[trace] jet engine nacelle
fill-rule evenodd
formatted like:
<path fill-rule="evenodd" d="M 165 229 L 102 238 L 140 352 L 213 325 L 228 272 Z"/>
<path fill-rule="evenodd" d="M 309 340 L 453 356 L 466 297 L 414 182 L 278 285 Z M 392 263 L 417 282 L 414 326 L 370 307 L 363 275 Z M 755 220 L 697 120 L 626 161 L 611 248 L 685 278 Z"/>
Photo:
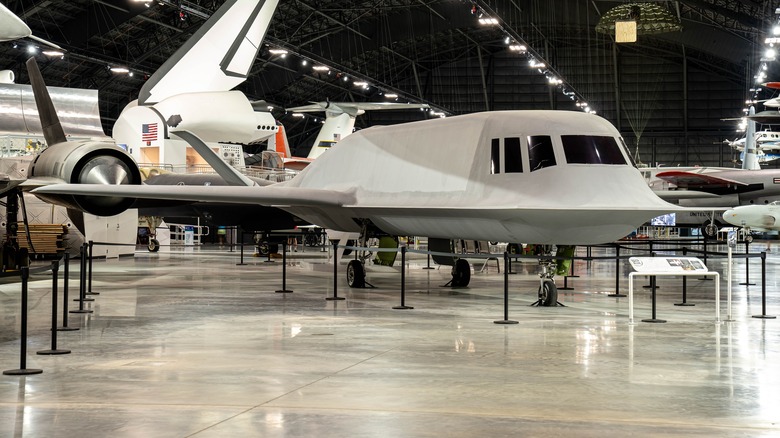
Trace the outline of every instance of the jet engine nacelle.
<path fill-rule="evenodd" d="M 56 182 L 117 185 L 122 184 L 141 184 L 142 180 L 138 166 L 129 154 L 112 143 L 88 141 L 68 142 L 51 145 L 37 156 L 29 168 L 28 179 L 33 182 L 51 183 Z M 99 216 L 112 216 L 120 213 L 131 207 L 136 199 L 120 197 L 95 197 L 70 195 L 54 198 L 46 197 L 46 201 Z"/>

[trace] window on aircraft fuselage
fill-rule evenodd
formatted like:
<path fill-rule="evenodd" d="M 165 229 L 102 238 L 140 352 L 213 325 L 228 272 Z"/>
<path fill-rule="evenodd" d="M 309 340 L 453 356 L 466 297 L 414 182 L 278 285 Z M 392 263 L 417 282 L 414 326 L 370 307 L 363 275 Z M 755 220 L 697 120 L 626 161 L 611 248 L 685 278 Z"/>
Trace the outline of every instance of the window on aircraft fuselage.
<path fill-rule="evenodd" d="M 529 166 L 531 172 L 547 167 L 556 165 L 556 161 L 552 144 L 552 140 L 550 136 L 528 136 Z"/>
<path fill-rule="evenodd" d="M 499 139 L 495 138 L 491 140 L 491 174 L 500 174 L 500 150 L 499 143 L 500 145 Z"/>
<path fill-rule="evenodd" d="M 618 144 L 613 137 L 607 136 L 577 135 L 562 135 L 561 138 L 566 159 L 569 164 L 603 164 L 624 165 L 626 162 Z"/>
<path fill-rule="evenodd" d="M 637 168 L 637 166 L 633 156 L 632 156 L 630 151 L 623 138 L 619 137 L 621 148 L 622 146 L 623 150 L 628 157 L 631 165 L 636 168 Z"/>
<path fill-rule="evenodd" d="M 504 164 L 505 168 L 505 173 L 519 173 L 523 171 L 522 166 L 521 143 L 520 138 L 516 137 L 509 137 L 504 139 L 504 156 L 505 160 Z"/>

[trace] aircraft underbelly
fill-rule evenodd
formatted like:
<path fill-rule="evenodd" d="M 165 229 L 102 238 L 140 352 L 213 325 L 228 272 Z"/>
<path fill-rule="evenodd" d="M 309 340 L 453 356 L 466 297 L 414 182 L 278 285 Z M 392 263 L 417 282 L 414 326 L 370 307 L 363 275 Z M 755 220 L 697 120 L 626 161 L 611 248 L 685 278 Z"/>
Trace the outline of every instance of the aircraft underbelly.
<path fill-rule="evenodd" d="M 580 212 L 575 215 L 565 210 L 524 210 L 520 211 L 504 210 L 447 210 L 443 211 L 430 211 L 422 216 L 419 211 L 406 213 L 399 211 L 372 212 L 365 216 L 381 229 L 391 234 L 404 235 L 414 235 L 444 238 L 457 238 L 511 242 L 557 244 L 597 244 L 611 242 L 623 237 L 636 229 L 635 225 L 655 216 L 655 212 L 616 212 L 608 214 L 610 220 L 606 220 L 604 211 Z"/>

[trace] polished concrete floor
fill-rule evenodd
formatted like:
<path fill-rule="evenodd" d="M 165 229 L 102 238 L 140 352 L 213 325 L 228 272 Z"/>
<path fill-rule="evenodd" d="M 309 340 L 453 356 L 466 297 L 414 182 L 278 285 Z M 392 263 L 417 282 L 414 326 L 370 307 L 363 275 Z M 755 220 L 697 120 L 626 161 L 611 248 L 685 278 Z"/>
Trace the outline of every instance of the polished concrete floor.
<path fill-rule="evenodd" d="M 487 272 L 475 272 L 467 289 L 440 288 L 449 278 L 449 268 L 424 270 L 425 260 L 414 254 L 409 257 L 405 303 L 415 309 L 399 310 L 400 271 L 373 267 L 369 279 L 375 289 L 347 290 L 341 264 L 337 291 L 346 301 L 326 301 L 333 293 L 332 265 L 326 264 L 327 252 L 310 249 L 289 254 L 287 287 L 295 292 L 282 295 L 282 263 L 248 256 L 240 267 L 238 252 L 208 247 L 95 261 L 93 290 L 101 294 L 85 306 L 95 312 L 88 315 L 70 314 L 69 323 L 80 331 L 58 332 L 58 347 L 73 353 L 46 357 L 35 352 L 50 349 L 51 276 L 39 275 L 30 284 L 27 368 L 43 369 L 43 373 L 24 377 L 0 375 L 0 437 L 471 437 L 780 436 L 780 320 L 752 318 L 761 313 L 761 285 L 744 287 L 744 259 L 734 262 L 732 321 L 716 324 L 713 281 L 688 279 L 687 300 L 696 306 L 674 306 L 681 298 L 681 278 L 658 278 L 658 317 L 669 322 L 656 324 L 639 322 L 651 315 L 649 290 L 636 291 L 636 324 L 628 324 L 628 299 L 609 297 L 615 287 L 615 261 L 576 261 L 572 291 L 561 291 L 560 300 L 566 307 L 529 307 L 536 295 L 538 265 L 531 262 L 515 264 L 510 283 L 509 318 L 519 323 L 511 326 L 493 323 L 503 319 L 503 277 L 492 263 Z M 15 370 L 20 364 L 20 285 L 0 285 L 0 369 Z M 753 251 L 767 250 L 767 314 L 780 314 L 780 246 L 753 244 Z M 708 266 L 725 274 L 725 260 L 709 258 Z M 760 260 L 751 260 L 751 280 L 760 280 Z M 628 263 L 621 262 L 620 287 L 626 292 Z M 722 318 L 726 319 L 726 283 L 723 279 Z M 69 292 L 76 292 L 75 263 Z M 612 253 L 598 248 L 593 255 Z"/>

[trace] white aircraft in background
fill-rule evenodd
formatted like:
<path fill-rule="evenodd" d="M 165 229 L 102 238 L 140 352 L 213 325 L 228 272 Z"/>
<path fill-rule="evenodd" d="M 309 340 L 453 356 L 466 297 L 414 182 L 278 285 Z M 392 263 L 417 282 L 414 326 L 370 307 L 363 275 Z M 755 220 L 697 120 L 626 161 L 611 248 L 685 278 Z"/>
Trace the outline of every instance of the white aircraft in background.
<path fill-rule="evenodd" d="M 184 162 L 184 147 L 165 148 L 165 141 L 170 139 L 170 129 L 194 131 L 204 142 L 248 143 L 273 136 L 276 131 L 275 121 L 266 104 L 249 101 L 241 91 L 230 91 L 245 80 L 255 60 L 265 34 L 278 4 L 278 0 L 227 0 L 214 15 L 145 82 L 136 101 L 132 102 L 123 110 L 113 128 L 114 139 L 125 148 L 140 162 Z M 160 154 L 156 157 L 143 156 L 140 149 L 146 146 L 160 146 L 153 151 Z"/>
<path fill-rule="evenodd" d="M 723 213 L 723 219 L 730 224 L 739 227 L 745 228 L 749 231 L 775 231 L 780 230 L 780 202 L 776 201 L 771 203 L 763 205 L 749 205 L 736 207 Z"/>
<path fill-rule="evenodd" d="M 379 110 L 393 110 L 426 109 L 431 107 L 427 104 L 413 104 L 390 102 L 342 102 L 336 103 L 327 101 L 325 102 L 313 102 L 312 104 L 287 109 L 291 112 L 295 113 L 318 112 L 326 112 L 326 118 L 322 128 L 315 140 L 307 158 L 314 159 L 318 157 L 339 141 L 353 133 L 356 117 L 363 114 L 368 110 L 374 111 Z"/>
<path fill-rule="evenodd" d="M 61 47 L 53 43 L 33 35 L 31 29 L 17 16 L 1 3 L 0 6 L 0 42 L 5 41 L 10 41 L 24 38 L 28 38 L 46 45 L 61 51 L 65 51 Z"/>

